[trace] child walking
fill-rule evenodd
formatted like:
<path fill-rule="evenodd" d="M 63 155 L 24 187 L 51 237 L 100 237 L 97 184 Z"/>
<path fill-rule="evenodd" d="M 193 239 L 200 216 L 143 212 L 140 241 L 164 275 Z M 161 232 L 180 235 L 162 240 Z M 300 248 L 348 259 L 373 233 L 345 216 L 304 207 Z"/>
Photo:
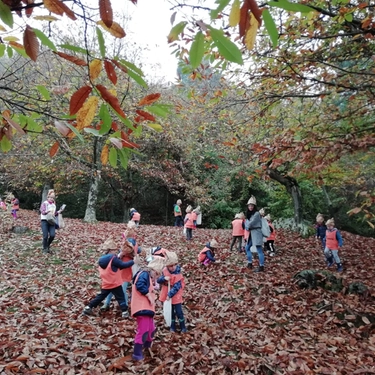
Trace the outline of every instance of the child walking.
<path fill-rule="evenodd" d="M 326 239 L 326 243 L 324 252 L 327 262 L 327 266 L 330 267 L 336 262 L 338 272 L 343 272 L 343 267 L 341 261 L 338 255 L 338 251 L 343 245 L 343 240 L 341 234 L 335 226 L 334 219 L 332 218 L 327 220 L 326 224 L 327 228 L 325 239 Z"/>
<path fill-rule="evenodd" d="M 180 329 L 183 334 L 187 332 L 182 308 L 183 294 L 185 283 L 183 275 L 181 273 L 181 268 L 178 264 L 178 255 L 174 252 L 168 252 L 168 255 L 166 259 L 166 266 L 163 270 L 162 275 L 158 278 L 157 282 L 162 285 L 161 293 L 158 299 L 162 302 L 171 299 L 172 305 L 172 317 L 170 329 L 171 332 L 176 332 L 176 317 L 177 317 Z M 170 288 L 168 293 L 168 283 Z"/>
<path fill-rule="evenodd" d="M 217 241 L 213 238 L 210 242 L 206 243 L 206 245 L 203 250 L 199 253 L 198 258 L 198 259 L 201 264 L 202 265 L 206 267 L 210 264 L 216 262 L 215 255 L 215 251 L 218 245 Z"/>
<path fill-rule="evenodd" d="M 160 276 L 165 265 L 164 261 L 161 257 L 157 257 L 149 262 L 147 266 L 143 269 L 140 269 L 133 278 L 131 308 L 132 315 L 137 321 L 137 329 L 134 341 L 134 351 L 132 357 L 134 360 L 139 361 L 144 359 L 143 352 L 143 348 L 150 348 L 156 331 L 154 322 L 155 308 L 155 301 L 156 297 L 154 291 L 154 281 Z"/>
<path fill-rule="evenodd" d="M 243 213 L 240 213 L 236 214 L 234 219 L 231 224 L 232 226 L 232 240 L 230 246 L 230 251 L 232 251 L 237 240 L 238 242 L 238 252 L 240 253 L 242 249 L 242 244 L 244 236 L 245 222 L 244 220 L 245 216 Z"/>
<path fill-rule="evenodd" d="M 189 240 L 187 241 L 192 240 L 192 230 L 195 229 L 196 229 L 196 224 L 197 214 L 193 212 L 192 211 L 192 207 L 190 204 L 186 209 L 186 215 L 184 221 L 184 226 L 186 230 L 186 239 Z"/>
<path fill-rule="evenodd" d="M 325 246 L 326 236 L 327 227 L 325 223 L 324 216 L 321 214 L 319 212 L 316 218 L 316 226 L 315 224 L 316 232 L 316 239 L 319 240 L 320 240 L 322 247 L 323 251 L 325 250 Z"/>
<path fill-rule="evenodd" d="M 265 218 L 267 221 L 270 228 L 270 232 L 271 232 L 270 236 L 266 239 L 265 246 L 264 244 L 265 249 L 270 256 L 274 256 L 276 252 L 275 250 L 274 243 L 276 237 L 276 233 L 274 227 L 272 223 L 270 214 L 269 214 L 265 216 Z"/>
<path fill-rule="evenodd" d="M 124 262 L 120 259 L 123 255 L 122 251 L 117 257 L 118 248 L 116 244 L 112 239 L 108 239 L 103 244 L 102 249 L 105 253 L 105 255 L 101 256 L 98 261 L 99 267 L 98 267 L 100 275 L 102 281 L 101 286 L 101 292 L 84 308 L 83 313 L 85 315 L 93 315 L 93 308 L 97 307 L 111 292 L 114 295 L 119 305 L 122 312 L 122 317 L 126 318 L 129 316 L 127 303 L 125 301 L 125 295 L 122 286 L 123 282 L 120 269 L 130 268 L 133 264 L 138 263 L 138 259 L 136 259 Z"/>

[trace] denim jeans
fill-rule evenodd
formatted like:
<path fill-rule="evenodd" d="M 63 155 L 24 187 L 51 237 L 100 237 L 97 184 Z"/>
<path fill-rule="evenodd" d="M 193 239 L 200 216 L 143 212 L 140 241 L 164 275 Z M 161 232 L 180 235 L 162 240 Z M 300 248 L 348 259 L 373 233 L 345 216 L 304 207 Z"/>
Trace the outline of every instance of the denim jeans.
<path fill-rule="evenodd" d="M 128 296 L 127 289 L 130 282 L 125 281 L 122 285 L 122 287 L 124 294 L 125 302 L 128 307 Z M 105 304 L 109 306 L 112 298 L 113 297 L 113 293 L 110 293 L 107 297 L 105 301 Z"/>
<path fill-rule="evenodd" d="M 43 236 L 43 249 L 47 249 L 53 241 L 55 237 L 55 224 L 52 225 L 50 224 L 45 220 L 41 220 L 41 225 Z"/>
<path fill-rule="evenodd" d="M 192 228 L 186 228 L 186 236 L 187 240 L 191 240 L 192 238 Z"/>
<path fill-rule="evenodd" d="M 252 254 L 251 249 L 252 243 L 251 238 L 249 238 L 245 249 L 247 257 L 248 263 L 252 263 Z M 261 244 L 260 246 L 256 246 L 257 251 L 259 259 L 259 264 L 260 266 L 264 266 L 264 255 Z"/>
<path fill-rule="evenodd" d="M 341 261 L 338 255 L 338 250 L 332 250 L 326 247 L 324 251 L 324 253 L 327 259 L 331 258 L 332 256 L 334 259 L 336 264 L 341 264 Z"/>

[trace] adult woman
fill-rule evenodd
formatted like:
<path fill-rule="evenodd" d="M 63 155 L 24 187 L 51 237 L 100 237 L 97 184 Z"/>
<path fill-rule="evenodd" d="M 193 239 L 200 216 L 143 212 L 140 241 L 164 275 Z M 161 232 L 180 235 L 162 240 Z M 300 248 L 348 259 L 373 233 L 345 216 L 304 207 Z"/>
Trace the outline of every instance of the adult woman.
<path fill-rule="evenodd" d="M 41 225 L 43 236 L 43 253 L 50 253 L 50 246 L 53 241 L 55 237 L 55 223 L 49 222 L 46 220 L 48 219 L 47 215 L 50 214 L 56 217 L 61 211 L 56 211 L 55 196 L 54 190 L 49 190 L 46 201 L 43 202 L 40 209 L 41 215 Z"/>
<path fill-rule="evenodd" d="M 259 259 L 259 267 L 253 271 L 256 272 L 264 272 L 264 254 L 262 250 L 263 242 L 263 237 L 261 229 L 262 227 L 261 217 L 257 209 L 255 196 L 251 196 L 247 203 L 248 207 L 246 215 L 246 222 L 245 226 L 246 230 L 250 232 L 246 247 L 245 247 L 248 263 L 247 268 L 252 268 L 252 257 L 251 246 L 253 245 L 256 247 Z"/>

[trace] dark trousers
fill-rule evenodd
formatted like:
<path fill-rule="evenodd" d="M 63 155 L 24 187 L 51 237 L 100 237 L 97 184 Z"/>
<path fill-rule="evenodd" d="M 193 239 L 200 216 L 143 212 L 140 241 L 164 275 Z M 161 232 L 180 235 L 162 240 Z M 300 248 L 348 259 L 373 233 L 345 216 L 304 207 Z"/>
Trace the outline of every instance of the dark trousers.
<path fill-rule="evenodd" d="M 177 216 L 176 215 L 175 220 L 174 226 L 179 227 L 183 227 L 184 223 L 182 217 L 183 216 Z"/>
<path fill-rule="evenodd" d="M 192 228 L 186 228 L 186 236 L 187 240 L 191 240 L 192 238 Z"/>
<path fill-rule="evenodd" d="M 265 245 L 265 250 L 268 251 L 272 252 L 273 253 L 275 252 L 274 241 L 275 240 L 269 240 L 265 243 L 264 247 Z"/>
<path fill-rule="evenodd" d="M 107 296 L 111 293 L 113 294 L 119 305 L 122 312 L 128 311 L 128 307 L 125 301 L 125 298 L 123 290 L 122 285 L 119 286 L 111 289 L 101 289 L 101 291 L 94 299 L 90 301 L 88 305 L 90 308 L 94 308 L 98 306 L 102 301 L 106 299 Z"/>
<path fill-rule="evenodd" d="M 43 236 L 43 249 L 46 250 L 50 245 L 53 241 L 55 237 L 55 224 L 52 225 L 47 222 L 47 220 L 41 220 L 41 225 Z"/>
<path fill-rule="evenodd" d="M 238 241 L 238 249 L 239 253 L 242 249 L 241 247 L 242 245 L 242 241 L 243 237 L 241 236 L 233 236 L 232 239 L 230 247 L 230 250 L 232 250 L 234 245 L 235 245 L 236 241 Z"/>
<path fill-rule="evenodd" d="M 181 303 L 177 304 L 172 304 L 172 321 L 176 321 L 176 315 L 179 321 L 183 321 L 184 319 L 183 311 L 182 308 L 182 304 Z"/>

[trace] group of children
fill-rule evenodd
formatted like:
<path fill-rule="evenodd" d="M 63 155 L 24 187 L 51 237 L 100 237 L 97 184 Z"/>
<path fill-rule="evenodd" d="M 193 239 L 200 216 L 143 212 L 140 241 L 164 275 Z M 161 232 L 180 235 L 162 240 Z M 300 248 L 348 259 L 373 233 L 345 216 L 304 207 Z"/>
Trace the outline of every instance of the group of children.
<path fill-rule="evenodd" d="M 14 220 L 18 219 L 19 204 L 19 200 L 13 194 L 9 194 L 4 201 L 0 198 L 0 209 L 5 210 L 7 210 L 8 209 L 7 202 L 11 205 L 11 213 Z"/>

